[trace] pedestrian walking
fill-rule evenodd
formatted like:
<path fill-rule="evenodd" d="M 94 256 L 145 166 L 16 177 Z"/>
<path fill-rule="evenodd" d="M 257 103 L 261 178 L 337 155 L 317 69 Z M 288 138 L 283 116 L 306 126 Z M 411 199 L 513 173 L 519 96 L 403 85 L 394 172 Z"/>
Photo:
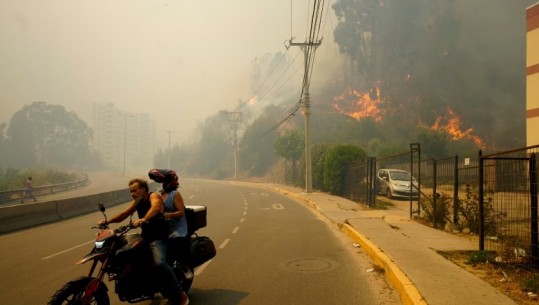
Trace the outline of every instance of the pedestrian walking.
<path fill-rule="evenodd" d="M 24 203 L 24 199 L 28 197 L 29 198 L 33 198 L 34 202 L 36 202 L 37 201 L 34 194 L 33 189 L 33 185 L 32 178 L 30 175 L 24 183 L 24 187 L 21 203 Z"/>

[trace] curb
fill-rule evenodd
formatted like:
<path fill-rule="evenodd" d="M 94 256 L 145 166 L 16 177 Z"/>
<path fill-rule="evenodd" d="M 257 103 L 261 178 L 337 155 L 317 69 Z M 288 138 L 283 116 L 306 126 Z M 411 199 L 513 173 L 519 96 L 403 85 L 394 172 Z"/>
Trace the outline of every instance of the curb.
<path fill-rule="evenodd" d="M 369 256 L 373 259 L 374 263 L 384 269 L 386 277 L 393 286 L 398 292 L 403 303 L 407 305 L 426 305 L 427 303 L 414 285 L 410 280 L 387 255 L 367 238 L 359 233 L 348 224 L 337 224 L 340 231 L 346 234 L 351 238 L 360 244 L 360 245 Z"/>
<path fill-rule="evenodd" d="M 387 255 L 367 238 L 361 234 L 348 224 L 335 222 L 334 220 L 330 219 L 323 213 L 322 214 L 332 222 L 335 223 L 339 230 L 340 231 L 346 234 L 352 239 L 358 243 L 377 265 L 384 269 L 385 276 L 391 284 L 397 291 L 400 296 L 402 302 L 406 305 L 426 305 L 428 304 L 415 286 L 407 276 L 398 267 L 391 258 Z M 304 203 L 309 207 L 321 212 L 322 212 L 317 203 L 288 191 L 273 187 L 273 189 L 285 195 L 293 198 Z"/>

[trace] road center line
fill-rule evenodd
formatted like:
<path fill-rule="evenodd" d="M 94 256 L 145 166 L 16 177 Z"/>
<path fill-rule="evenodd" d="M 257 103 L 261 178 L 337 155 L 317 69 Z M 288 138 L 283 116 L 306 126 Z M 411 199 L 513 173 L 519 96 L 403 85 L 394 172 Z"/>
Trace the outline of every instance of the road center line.
<path fill-rule="evenodd" d="M 225 239 L 223 243 L 219 246 L 219 249 L 223 249 L 228 243 L 230 240 L 231 239 Z"/>
<path fill-rule="evenodd" d="M 232 234 L 238 233 L 237 232 L 239 229 L 239 227 L 235 227 L 233 231 L 232 230 Z"/>
<path fill-rule="evenodd" d="M 42 260 L 46 260 L 59 255 L 63 254 L 80 247 L 95 242 L 95 240 L 92 240 L 87 242 L 73 247 L 60 252 L 58 252 L 54 254 L 50 255 L 46 257 L 43 257 Z"/>

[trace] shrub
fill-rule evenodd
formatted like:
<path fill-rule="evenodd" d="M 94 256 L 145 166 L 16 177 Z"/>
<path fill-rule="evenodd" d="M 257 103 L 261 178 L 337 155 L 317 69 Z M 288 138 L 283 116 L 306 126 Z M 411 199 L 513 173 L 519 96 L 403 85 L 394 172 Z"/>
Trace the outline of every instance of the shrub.
<path fill-rule="evenodd" d="M 468 264 L 471 264 L 484 263 L 490 260 L 490 258 L 492 255 L 492 253 L 487 251 L 474 251 L 470 253 L 468 260 Z"/>
<path fill-rule="evenodd" d="M 471 232 L 479 233 L 480 227 L 480 216 L 479 209 L 480 205 L 479 196 L 474 193 L 470 184 L 467 184 L 465 192 L 465 199 L 458 199 L 459 205 L 459 212 L 464 220 L 464 224 L 469 228 Z M 493 200 L 492 196 L 493 192 L 491 191 L 486 193 L 486 198 L 483 199 L 484 205 L 483 209 L 484 215 L 484 231 L 485 235 L 497 236 L 497 224 L 501 215 L 494 210 Z"/>
<path fill-rule="evenodd" d="M 344 185 L 343 185 L 346 168 L 346 164 L 352 161 L 361 161 L 366 158 L 366 154 L 364 150 L 359 147 L 352 145 L 337 145 L 327 150 L 324 160 L 324 185 L 333 195 L 342 195 Z"/>
<path fill-rule="evenodd" d="M 427 222 L 431 223 L 434 228 L 444 228 L 447 222 L 449 222 L 450 212 L 452 205 L 452 198 L 445 194 L 437 197 L 436 201 L 436 205 L 434 207 L 434 201 L 431 195 L 425 199 L 422 198 L 420 202 L 422 209 L 422 216 Z"/>
<path fill-rule="evenodd" d="M 312 169 L 312 184 L 313 188 L 323 191 L 328 191 L 324 184 L 324 178 L 325 158 L 327 151 L 332 147 L 328 144 L 319 144 L 313 146 L 311 151 Z"/>

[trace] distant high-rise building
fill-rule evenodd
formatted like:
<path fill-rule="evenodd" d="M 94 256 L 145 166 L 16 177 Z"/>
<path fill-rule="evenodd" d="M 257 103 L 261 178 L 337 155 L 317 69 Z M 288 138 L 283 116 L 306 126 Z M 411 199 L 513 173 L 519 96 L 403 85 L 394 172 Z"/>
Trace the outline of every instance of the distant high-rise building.
<path fill-rule="evenodd" d="M 103 104 L 93 103 L 93 123 L 94 139 L 93 146 L 101 155 L 105 164 L 123 173 L 129 173 L 143 170 L 147 170 L 152 167 L 156 137 L 156 125 L 154 120 L 150 118 L 148 114 L 142 113 L 129 113 L 116 108 L 114 104 L 110 103 Z"/>

